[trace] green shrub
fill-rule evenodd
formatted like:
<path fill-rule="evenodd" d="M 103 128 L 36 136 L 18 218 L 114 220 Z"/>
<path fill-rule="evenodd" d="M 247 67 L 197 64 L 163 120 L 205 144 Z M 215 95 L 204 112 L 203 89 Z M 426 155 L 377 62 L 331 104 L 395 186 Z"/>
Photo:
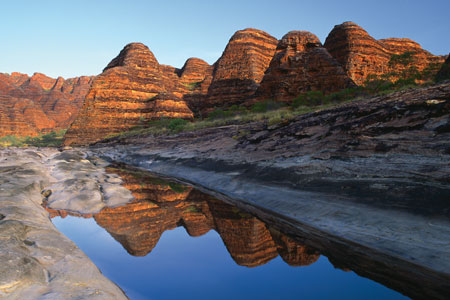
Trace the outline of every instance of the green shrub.
<path fill-rule="evenodd" d="M 295 109 L 296 108 L 300 106 L 316 106 L 321 105 L 324 98 L 323 92 L 319 91 L 308 91 L 310 92 L 303 93 L 293 100 L 292 105 Z"/>
<path fill-rule="evenodd" d="M 7 147 L 11 146 L 16 147 L 20 146 L 23 144 L 23 140 L 21 138 L 14 135 L 6 135 L 8 136 L 1 137 L 0 140 L 0 146 L 3 147 Z"/>
<path fill-rule="evenodd" d="M 380 79 L 376 79 L 374 80 L 367 81 L 364 83 L 364 87 L 366 91 L 370 94 L 374 94 L 381 91 L 384 91 L 392 89 L 394 86 L 394 85 L 391 81 L 387 80 Z"/>
<path fill-rule="evenodd" d="M 182 84 L 186 87 L 191 91 L 195 90 L 198 87 L 202 84 L 202 81 L 198 81 L 200 82 L 194 82 L 186 84 Z"/>
<path fill-rule="evenodd" d="M 394 82 L 394 87 L 400 88 L 406 86 L 417 86 L 416 81 L 414 78 L 401 78 Z"/>
<path fill-rule="evenodd" d="M 233 114 L 231 111 L 227 110 L 219 109 L 215 109 L 215 110 L 209 113 L 208 115 L 208 119 L 211 120 L 221 119 L 229 117 Z"/>
<path fill-rule="evenodd" d="M 61 130 L 57 131 L 53 131 L 36 137 L 31 137 L 27 136 L 23 137 L 19 137 L 14 135 L 5 136 L 0 138 L 0 146 L 5 147 L 13 146 L 14 147 L 23 147 L 27 146 L 44 147 L 57 147 L 61 145 L 63 140 L 64 135 L 67 130 Z"/>
<path fill-rule="evenodd" d="M 170 189 L 176 193 L 183 193 L 187 191 L 187 187 L 185 185 L 178 183 L 173 182 L 169 182 L 169 185 Z"/>
<path fill-rule="evenodd" d="M 401 54 L 393 54 L 390 59 L 389 62 L 389 66 L 394 67 L 399 65 L 406 66 L 407 66 L 413 62 L 415 53 L 410 51 L 407 51 Z"/>
<path fill-rule="evenodd" d="M 258 102 L 256 103 L 251 106 L 250 110 L 255 113 L 261 113 L 269 111 L 278 109 L 285 105 L 283 105 L 283 103 L 272 101 L 274 100 L 264 100 L 266 101 Z"/>
<path fill-rule="evenodd" d="M 62 130 L 58 131 L 53 131 L 49 133 L 36 137 L 27 137 L 24 142 L 24 146 L 46 147 L 57 147 L 61 145 L 65 134 L 66 130 Z"/>
<path fill-rule="evenodd" d="M 179 118 L 175 119 L 172 119 L 169 123 L 167 127 L 167 128 L 173 132 L 178 132 L 182 131 L 184 127 L 185 127 L 188 122 L 188 121 L 184 119 L 180 119 Z"/>

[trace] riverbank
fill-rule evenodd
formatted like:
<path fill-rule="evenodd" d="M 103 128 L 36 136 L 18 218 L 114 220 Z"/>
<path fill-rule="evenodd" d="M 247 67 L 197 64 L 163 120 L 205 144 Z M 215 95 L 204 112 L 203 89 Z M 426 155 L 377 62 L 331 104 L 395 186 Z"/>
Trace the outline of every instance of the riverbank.
<path fill-rule="evenodd" d="M 119 185 L 121 181 L 118 176 L 106 174 L 100 160 L 94 163 L 86 159 L 86 155 L 78 151 L 59 152 L 55 149 L 10 149 L 0 150 L 0 255 L 1 259 L 0 270 L 0 297 L 7 299 L 128 299 L 118 286 L 102 275 L 98 269 L 84 253 L 71 241 L 57 230 L 50 220 L 47 212 L 42 206 L 43 200 L 55 208 L 67 209 L 81 213 L 97 212 L 105 207 L 125 203 L 131 199 L 130 192 Z"/>

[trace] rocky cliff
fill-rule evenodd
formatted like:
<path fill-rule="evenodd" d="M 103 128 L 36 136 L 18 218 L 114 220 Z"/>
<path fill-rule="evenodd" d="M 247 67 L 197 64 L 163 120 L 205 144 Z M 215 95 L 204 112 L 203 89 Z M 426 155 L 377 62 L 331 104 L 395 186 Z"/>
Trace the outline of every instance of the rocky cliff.
<path fill-rule="evenodd" d="M 377 40 L 372 37 L 362 28 L 358 25 L 352 22 L 345 22 L 345 23 L 335 26 L 326 39 L 324 46 L 329 52 L 342 66 L 352 80 L 359 85 L 363 84 L 367 78 L 385 75 L 393 72 L 398 73 L 413 68 L 420 72 L 428 68 L 433 72 L 437 71 L 435 65 L 442 64 L 444 60 L 444 56 L 436 56 L 421 48 L 420 44 L 408 39 L 393 38 Z M 392 60 L 393 56 L 398 55 L 398 61 Z M 401 55 L 407 53 L 408 55 L 403 57 L 403 62 Z"/>
<path fill-rule="evenodd" d="M 170 81 L 171 71 L 160 65 L 148 47 L 140 43 L 130 43 L 107 66 L 100 75 L 96 77 L 86 98 L 82 109 L 78 117 L 68 130 L 65 139 L 65 144 L 82 144 L 94 142 L 108 135 L 126 130 L 135 126 L 143 125 L 150 120 L 163 117 L 191 119 L 193 115 L 186 103 L 175 94 L 170 93 Z"/>
<path fill-rule="evenodd" d="M 28 75 L 19 73 L 14 73 L 10 74 L 0 74 L 0 136 L 10 135 L 27 136 L 33 136 L 53 130 L 65 129 L 72 123 L 77 115 L 94 77 L 83 76 L 64 80 L 62 77 L 54 79 L 40 73 L 36 73 L 30 77 Z"/>
<path fill-rule="evenodd" d="M 344 71 L 340 64 L 334 59 L 322 45 L 320 41 L 314 34 L 304 31 L 291 31 L 280 40 L 277 46 L 276 51 L 265 74 L 260 86 L 257 91 L 257 95 L 260 100 L 271 99 L 277 101 L 290 101 L 302 93 L 314 90 L 322 91 L 325 93 L 338 91 L 345 88 L 354 86 L 354 84 Z"/>

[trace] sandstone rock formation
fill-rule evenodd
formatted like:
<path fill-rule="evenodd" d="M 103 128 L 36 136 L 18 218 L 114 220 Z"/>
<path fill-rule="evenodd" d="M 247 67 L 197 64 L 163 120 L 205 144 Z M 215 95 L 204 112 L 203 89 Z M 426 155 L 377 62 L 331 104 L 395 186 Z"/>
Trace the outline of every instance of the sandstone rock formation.
<path fill-rule="evenodd" d="M 437 72 L 436 66 L 443 62 L 443 57 L 435 56 L 422 49 L 419 44 L 407 39 L 394 39 L 375 40 L 359 26 L 350 21 L 334 27 L 323 47 L 317 37 L 311 33 L 302 31 L 293 31 L 287 34 L 279 41 L 265 32 L 251 28 L 238 31 L 232 36 L 222 55 L 213 66 L 197 58 L 189 58 L 181 69 L 159 64 L 153 54 L 145 45 L 138 43 L 129 44 L 108 65 L 102 74 L 97 77 L 88 94 L 81 113 L 66 134 L 65 144 L 87 144 L 98 141 L 109 135 L 125 131 L 136 126 L 146 126 L 149 120 L 165 117 L 190 119 L 195 115 L 203 116 L 218 107 L 223 109 L 232 105 L 271 99 L 279 101 L 289 101 L 304 92 L 318 90 L 328 93 L 361 84 L 368 78 L 375 76 L 392 76 L 393 71 L 399 73 L 413 70 L 433 72 Z M 401 61 L 400 65 L 392 64 L 394 55 Z M 50 86 L 52 82 L 37 77 L 46 86 Z M 402 60 L 405 53 L 408 57 L 408 64 L 404 64 Z M 18 76 L 17 81 L 23 80 Z"/>
<path fill-rule="evenodd" d="M 211 108 L 215 106 L 230 106 L 234 104 L 239 104 L 255 93 L 274 54 L 278 40 L 277 39 L 260 30 L 249 28 L 244 30 L 238 31 L 233 35 L 219 60 L 215 63 L 212 82 L 209 88 L 206 107 Z"/>
<path fill-rule="evenodd" d="M 10 135 L 27 136 L 33 136 L 54 130 L 65 129 L 72 123 L 82 105 L 85 96 L 91 84 L 93 77 L 84 76 L 72 78 L 66 80 L 61 77 L 54 79 L 46 76 L 40 73 L 36 73 L 30 77 L 28 75 L 19 73 L 13 73 L 11 74 L 0 74 L 0 101 L 2 104 L 0 107 L 0 136 Z"/>
<path fill-rule="evenodd" d="M 18 98 L 7 95 L 0 95 L 0 136 L 14 135 L 23 136 L 35 136 L 44 131 L 49 131 L 55 127 L 55 121 L 48 118 L 48 117 L 40 106 L 30 99 Z"/>
<path fill-rule="evenodd" d="M 193 115 L 185 102 L 175 95 L 165 95 L 169 92 L 162 74 L 169 76 L 170 72 L 167 68 L 161 67 L 151 51 L 144 45 L 140 43 L 131 43 L 126 46 L 117 57 L 110 62 L 101 74 L 97 76 L 86 98 L 82 109 L 78 117 L 68 130 L 65 139 L 65 145 L 91 143 L 103 138 L 107 135 L 124 131 L 134 126 L 143 125 L 150 120 L 162 117 L 191 119 Z"/>
<path fill-rule="evenodd" d="M 363 28 L 352 22 L 345 22 L 345 23 L 335 26 L 326 39 L 324 46 L 329 52 L 342 66 L 352 80 L 359 85 L 363 84 L 368 77 L 384 75 L 393 72 L 402 72 L 407 68 L 414 67 L 420 72 L 429 67 L 434 68 L 433 65 L 440 64 L 444 61 L 444 57 L 440 56 L 435 56 L 425 50 L 417 43 L 411 40 L 394 38 L 377 40 L 370 36 Z M 408 66 L 396 65 L 389 64 L 393 55 L 400 55 L 406 53 L 411 53 L 411 62 Z"/>
<path fill-rule="evenodd" d="M 265 74 L 257 93 L 259 100 L 271 99 L 277 101 L 290 101 L 302 93 L 317 90 L 325 93 L 338 91 L 345 88 L 354 86 L 354 84 L 344 71 L 340 65 L 328 52 L 322 45 L 320 41 L 314 34 L 304 31 L 291 31 L 282 38 L 277 45 L 276 52 Z"/>
<path fill-rule="evenodd" d="M 212 81 L 214 67 L 202 60 L 197 58 L 189 58 L 179 72 L 181 85 L 184 89 L 183 99 L 188 103 L 190 108 L 197 114 L 199 115 L 204 109 L 207 102 L 207 93 Z"/>

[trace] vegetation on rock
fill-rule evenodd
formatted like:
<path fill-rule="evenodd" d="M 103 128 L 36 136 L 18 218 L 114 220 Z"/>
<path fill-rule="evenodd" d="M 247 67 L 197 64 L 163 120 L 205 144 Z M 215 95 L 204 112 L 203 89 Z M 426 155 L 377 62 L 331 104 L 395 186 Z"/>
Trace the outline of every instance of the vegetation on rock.
<path fill-rule="evenodd" d="M 61 145 L 66 131 L 64 128 L 63 130 L 55 131 L 37 136 L 38 137 L 22 136 L 11 135 L 5 136 L 0 138 L 0 147 L 58 147 Z"/>

